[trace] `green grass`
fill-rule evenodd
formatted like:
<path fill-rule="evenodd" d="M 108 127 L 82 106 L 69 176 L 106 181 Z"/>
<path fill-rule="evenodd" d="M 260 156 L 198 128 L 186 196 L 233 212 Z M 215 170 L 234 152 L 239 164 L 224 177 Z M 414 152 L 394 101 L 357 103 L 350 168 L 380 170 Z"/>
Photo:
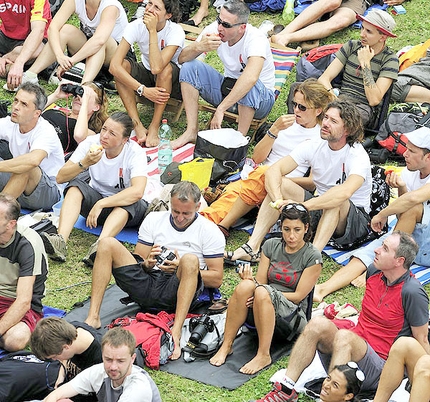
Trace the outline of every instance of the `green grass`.
<path fill-rule="evenodd" d="M 50 272 L 47 284 L 47 294 L 43 303 L 69 311 L 76 302 L 84 301 L 90 294 L 91 271 L 80 261 L 95 240 L 95 236 L 74 229 L 69 240 L 67 262 L 63 264 L 50 261 Z M 163 400 L 175 402 L 196 400 L 205 401 L 245 401 L 264 395 L 270 388 L 268 380 L 273 373 L 279 369 L 286 367 L 289 358 L 284 358 L 235 391 L 228 391 L 205 385 L 161 372 L 149 371 L 160 389 Z M 394 17 L 397 23 L 395 31 L 399 38 L 388 40 L 389 46 L 396 51 L 407 45 L 413 45 L 424 41 L 430 37 L 430 26 L 428 22 L 428 1 L 413 1 L 403 3 L 408 13 Z M 348 301 L 360 309 L 363 290 L 351 286 L 335 293 L 326 298 L 327 302 L 337 301 L 341 303 Z M 273 121 L 286 111 L 285 101 L 290 83 L 295 82 L 295 72 L 293 71 L 288 80 L 285 88 L 276 102 L 269 116 L 269 121 Z M 224 296 L 230 296 L 239 279 L 233 268 L 225 266 L 224 282 L 221 289 Z M 349 39 L 358 39 L 359 31 L 355 29 L 347 29 L 321 41 L 321 44 L 334 43 L 343 43 Z M 271 20 L 275 23 L 283 23 L 280 14 L 253 13 L 249 22 L 258 27 L 264 19 Z M 247 240 L 247 235 L 242 232 L 233 231 L 227 243 L 227 249 L 232 251 Z M 320 283 L 330 277 L 339 267 L 332 260 L 325 258 Z M 124 109 L 118 96 L 109 95 L 109 112 Z M 173 133 L 178 137 L 185 129 L 185 113 L 177 123 L 172 124 Z M 141 117 L 144 124 L 148 124 L 152 116 L 152 110 L 148 107 L 141 107 Z M 209 55 L 207 61 L 218 68 L 222 67 L 216 55 Z M 200 128 L 204 129 L 210 115 L 202 113 L 199 117 Z M 210 23 L 216 16 L 215 10 L 211 9 L 209 17 L 204 21 L 203 25 Z M 136 7 L 134 3 L 124 3 L 129 10 L 129 15 L 133 14 Z M 12 95 L 3 90 L 2 99 L 12 99 Z M 50 94 L 56 87 L 42 83 Z M 309 401 L 305 396 L 301 396 L 301 401 Z M 3 86 L 5 80 L 0 80 L 0 85 Z M 167 112 L 165 117 L 170 118 Z M 430 290 L 428 285 L 425 290 Z"/>

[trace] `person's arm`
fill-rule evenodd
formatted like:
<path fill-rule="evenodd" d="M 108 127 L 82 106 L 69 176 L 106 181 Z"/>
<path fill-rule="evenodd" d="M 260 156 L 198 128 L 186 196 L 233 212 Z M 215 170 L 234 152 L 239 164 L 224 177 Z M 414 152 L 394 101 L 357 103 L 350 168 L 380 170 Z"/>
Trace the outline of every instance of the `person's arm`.
<path fill-rule="evenodd" d="M 264 162 L 270 153 L 276 138 L 281 130 L 284 130 L 291 126 L 295 121 L 295 114 L 290 114 L 288 115 L 283 115 L 278 118 L 269 129 L 271 135 L 266 134 L 257 144 L 254 149 L 252 158 L 254 162 L 258 164 Z"/>
<path fill-rule="evenodd" d="M 337 58 L 335 58 L 324 72 L 318 79 L 318 82 L 322 84 L 328 90 L 332 90 L 332 80 L 337 77 L 337 76 L 344 68 L 344 64 Z"/>
<path fill-rule="evenodd" d="M 85 169 L 93 165 L 99 161 L 102 157 L 104 150 L 98 150 L 93 152 L 89 151 L 86 154 L 77 164 L 69 159 L 64 166 L 58 171 L 56 178 L 57 183 L 61 184 L 68 182 L 74 178 Z M 82 166 L 78 165 L 80 161 L 80 163 Z"/>
<path fill-rule="evenodd" d="M 43 401 L 46 402 L 56 402 L 60 400 L 65 398 L 69 398 L 77 395 L 77 393 L 70 383 L 65 383 L 55 390 L 48 395 Z"/>
<path fill-rule="evenodd" d="M 364 182 L 364 178 L 361 176 L 356 174 L 352 174 L 347 178 L 345 182 L 339 185 L 335 185 L 323 194 L 302 203 L 307 207 L 309 211 L 317 210 L 322 209 L 329 209 L 337 207 L 350 198 L 361 186 Z"/>
<path fill-rule="evenodd" d="M 278 161 L 269 168 L 265 173 L 265 187 L 269 196 L 272 201 L 282 200 L 283 196 L 281 190 L 282 178 L 287 174 L 293 171 L 298 165 L 291 156 L 286 156 Z"/>
<path fill-rule="evenodd" d="M 89 112 L 89 106 L 91 101 L 95 101 L 96 97 L 95 91 L 91 88 L 87 86 L 81 86 L 84 90 L 84 94 L 81 98 L 81 106 L 75 126 L 73 134 L 73 137 L 78 144 L 80 143 L 88 137 L 88 135 L 96 134 L 88 128 L 89 117 L 92 115 Z"/>
<path fill-rule="evenodd" d="M 205 262 L 207 266 L 207 270 L 200 270 L 201 276 L 205 287 L 212 288 L 218 288 L 222 285 L 223 277 L 223 267 L 224 261 L 222 257 L 218 257 L 216 258 L 205 258 Z"/>
<path fill-rule="evenodd" d="M 43 159 L 47 157 L 47 152 L 43 150 L 37 149 L 30 152 L 13 158 L 8 160 L 4 160 L 0 161 L 0 172 L 20 174 L 25 173 L 38 166 L 39 166 Z"/>
<path fill-rule="evenodd" d="M 33 287 L 35 280 L 35 276 L 26 276 L 22 277 L 19 277 L 17 284 L 16 295 L 16 299 L 14 301 L 0 320 L 0 334 L 3 335 L 12 327 L 20 322 L 24 316 L 31 307 L 31 303 L 33 292 Z"/>
<path fill-rule="evenodd" d="M 248 58 L 246 67 L 243 72 L 237 80 L 231 91 L 217 107 L 212 119 L 211 122 L 210 128 L 213 129 L 221 128 L 221 126 L 225 111 L 235 104 L 248 93 L 258 80 L 263 67 L 265 59 L 259 56 L 253 56 Z"/>
<path fill-rule="evenodd" d="M 268 284 L 268 271 L 270 264 L 270 259 L 263 253 L 265 252 L 261 252 L 260 259 L 260 263 L 259 261 L 257 272 L 255 276 L 255 279 L 258 284 Z"/>
<path fill-rule="evenodd" d="M 190 44 L 184 47 L 181 52 L 178 60 L 180 64 L 182 64 L 188 61 L 196 59 L 200 54 L 218 49 L 222 42 L 218 34 L 214 33 L 208 33 L 202 35 L 201 40 L 197 40 Z"/>
<path fill-rule="evenodd" d="M 388 90 L 393 81 L 391 78 L 383 77 L 379 77 L 376 81 L 374 80 L 371 68 L 371 60 L 374 55 L 374 50 L 367 45 L 358 50 L 357 54 L 359 63 L 362 69 L 364 89 L 366 97 L 370 106 L 377 106 L 381 102 L 383 97 Z"/>
<path fill-rule="evenodd" d="M 303 272 L 298 283 L 295 292 L 283 292 L 283 294 L 287 299 L 296 304 L 298 304 L 307 297 L 307 296 L 312 290 L 316 284 L 319 277 L 321 273 L 322 268 L 322 264 L 316 264 L 306 268 Z"/>
<path fill-rule="evenodd" d="M 115 194 L 101 199 L 94 204 L 89 213 L 86 220 L 86 224 L 89 228 L 93 228 L 97 227 L 97 219 L 104 208 L 110 208 L 131 205 L 140 200 L 143 196 L 147 180 L 145 176 L 132 177 L 130 186 Z"/>
<path fill-rule="evenodd" d="M 430 348 L 428 340 L 428 323 L 418 327 L 411 327 L 412 335 L 420 344 L 423 347 L 427 354 L 430 354 Z"/>

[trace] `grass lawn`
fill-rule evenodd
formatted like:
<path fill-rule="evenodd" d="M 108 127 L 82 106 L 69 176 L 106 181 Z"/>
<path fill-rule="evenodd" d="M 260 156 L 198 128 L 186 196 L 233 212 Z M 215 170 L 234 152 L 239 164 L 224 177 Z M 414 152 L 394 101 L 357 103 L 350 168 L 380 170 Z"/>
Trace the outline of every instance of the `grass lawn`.
<path fill-rule="evenodd" d="M 47 294 L 43 303 L 69 311 L 76 302 L 82 301 L 90 295 L 91 279 L 91 271 L 80 261 L 95 240 L 95 236 L 74 229 L 69 241 L 67 262 L 62 264 L 50 261 L 50 273 L 47 284 Z M 235 391 L 228 391 L 194 382 L 161 372 L 149 371 L 160 389 L 163 400 L 175 402 L 196 400 L 205 401 L 246 401 L 263 395 L 271 389 L 268 380 L 273 373 L 288 364 L 288 358 L 284 358 Z M 430 37 L 430 27 L 428 20 L 428 0 L 420 2 L 415 0 L 403 3 L 408 13 L 394 17 L 397 23 L 395 31 L 399 38 L 388 40 L 388 45 L 396 51 L 407 45 L 414 45 L 424 41 Z M 338 301 L 340 303 L 350 302 L 360 309 L 364 289 L 356 289 L 351 286 L 327 297 L 326 302 Z M 269 121 L 273 121 L 285 112 L 285 101 L 290 83 L 295 81 L 295 71 L 289 78 L 287 85 L 278 99 L 269 116 Z M 233 268 L 225 266 L 224 282 L 221 289 L 224 296 L 229 297 L 238 281 L 238 277 Z M 321 41 L 321 45 L 329 43 L 343 43 L 349 39 L 359 39 L 359 30 L 348 29 Z M 252 13 L 250 20 L 251 25 L 259 26 L 263 20 L 271 20 L 275 23 L 282 23 L 281 14 Z M 244 232 L 233 231 L 227 243 L 227 250 L 233 250 L 248 240 Z M 320 282 L 327 280 L 339 267 L 329 259 L 325 259 Z M 125 110 L 118 96 L 109 95 L 109 111 Z M 178 137 L 185 129 L 185 113 L 177 123 L 172 124 L 173 133 Z M 141 117 L 146 126 L 152 117 L 152 110 L 148 107 L 141 107 Z M 216 12 L 213 8 L 202 25 L 206 25 L 215 19 Z M 207 60 L 210 64 L 221 66 L 216 55 L 209 55 Z M 137 4 L 123 2 L 131 17 Z M 205 127 L 209 114 L 202 113 L 199 120 L 201 128 Z M 0 89 L 2 99 L 12 99 L 12 95 Z M 55 87 L 41 82 L 49 93 L 54 91 Z M 307 397 L 301 396 L 301 401 L 309 401 Z M 5 80 L 0 80 L 0 85 L 3 86 Z M 426 287 L 428 293 L 430 287 Z M 168 113 L 165 117 L 170 118 Z"/>

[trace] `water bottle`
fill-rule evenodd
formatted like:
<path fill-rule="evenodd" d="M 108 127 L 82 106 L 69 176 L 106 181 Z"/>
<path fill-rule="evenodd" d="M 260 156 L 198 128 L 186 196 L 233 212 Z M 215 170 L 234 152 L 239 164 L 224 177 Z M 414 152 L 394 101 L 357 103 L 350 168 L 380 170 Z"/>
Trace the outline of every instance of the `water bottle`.
<path fill-rule="evenodd" d="M 159 134 L 158 157 L 158 168 L 160 176 L 164 172 L 165 168 L 172 162 L 173 158 L 173 151 L 171 145 L 172 132 L 170 127 L 167 123 L 167 119 L 163 119 L 159 130 Z"/>
<path fill-rule="evenodd" d="M 282 13 L 282 17 L 284 21 L 288 24 L 293 20 L 295 16 L 294 9 L 294 0 L 286 0 L 286 2 Z"/>

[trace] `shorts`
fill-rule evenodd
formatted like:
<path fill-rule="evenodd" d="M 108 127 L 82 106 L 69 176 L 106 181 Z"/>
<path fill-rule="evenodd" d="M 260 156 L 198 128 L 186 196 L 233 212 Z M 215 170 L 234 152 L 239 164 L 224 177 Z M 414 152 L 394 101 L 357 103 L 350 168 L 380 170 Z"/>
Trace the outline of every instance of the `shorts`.
<path fill-rule="evenodd" d="M 348 8 L 352 10 L 357 14 L 361 15 L 364 14 L 364 13 L 368 6 L 365 0 L 342 0 L 342 2 L 339 8 Z"/>
<path fill-rule="evenodd" d="M 149 70 L 145 68 L 142 62 L 139 62 L 132 58 L 127 58 L 127 60 L 131 66 L 131 76 L 144 85 L 150 87 L 156 87 L 156 76 Z M 177 64 L 170 62 L 170 64 L 173 70 L 172 73 L 172 88 L 170 96 L 174 99 L 181 100 L 182 98 L 181 90 L 179 80 L 179 68 Z"/>
<path fill-rule="evenodd" d="M 77 187 L 83 195 L 83 199 L 81 207 L 81 215 L 87 218 L 95 203 L 104 197 L 98 192 L 91 187 L 84 181 L 79 178 L 75 178 L 68 183 L 64 191 L 65 196 L 70 187 Z M 140 225 L 143 220 L 148 204 L 145 200 L 142 199 L 128 206 L 119 206 L 128 212 L 129 217 L 125 227 L 135 227 Z M 106 220 L 114 208 L 110 207 L 111 208 L 105 208 L 104 207 L 97 220 L 97 225 L 102 225 Z"/>
<path fill-rule="evenodd" d="M 43 318 L 43 314 L 41 311 L 40 313 L 30 309 L 26 313 L 20 321 L 26 324 L 29 328 L 32 333 L 36 325 L 39 320 Z M 0 319 L 7 312 L 10 307 L 15 301 L 15 299 L 6 297 L 0 296 Z"/>
<path fill-rule="evenodd" d="M 61 194 L 57 186 L 55 177 L 51 178 L 41 169 L 41 177 L 38 184 L 30 195 L 21 194 L 17 199 L 23 209 L 24 208 L 34 210 L 42 209 L 44 211 L 48 211 L 52 210 L 52 206 L 61 199 Z M 11 173 L 0 173 L 0 191 L 2 191 L 11 177 Z"/>
<path fill-rule="evenodd" d="M 176 274 L 166 273 L 160 270 L 153 269 L 149 272 L 145 272 L 141 265 L 142 259 L 136 255 L 136 264 L 124 266 L 112 269 L 112 273 L 118 286 L 131 297 L 131 299 L 139 305 L 143 311 L 160 311 L 175 312 L 177 301 L 177 293 L 180 281 Z M 204 287 L 200 272 L 197 287 L 190 309 L 191 311 L 194 305 L 197 305 L 197 299 L 203 291 Z"/>
<path fill-rule="evenodd" d="M 21 40 L 19 39 L 14 39 L 7 37 L 1 30 L 0 32 L 0 55 L 4 55 L 10 52 L 15 48 L 18 46 L 22 45 L 24 42 L 25 38 Z"/>
<path fill-rule="evenodd" d="M 356 362 L 365 375 L 365 379 L 361 387 L 361 392 L 372 391 L 376 391 L 378 386 L 381 373 L 383 368 L 385 364 L 385 360 L 379 356 L 369 344 L 367 344 L 367 350 L 365 355 L 360 361 Z M 324 367 L 327 372 L 330 364 L 331 355 L 322 353 L 318 351 L 319 356 Z"/>
<path fill-rule="evenodd" d="M 410 91 L 413 85 L 423 87 L 429 89 L 430 87 L 430 83 L 428 86 L 424 86 L 422 82 L 415 79 L 411 77 L 399 75 L 397 80 L 394 84 L 391 96 L 391 101 L 400 103 L 406 101 L 406 98 Z"/>
<path fill-rule="evenodd" d="M 207 64 L 198 60 L 193 60 L 183 64 L 181 69 L 179 78 L 180 82 L 185 82 L 191 85 L 198 90 L 201 97 L 213 106 L 217 106 L 222 102 L 223 98 L 221 91 L 221 86 L 224 79 L 224 76 Z M 265 87 L 261 81 L 257 79 L 257 82 L 243 98 L 236 103 L 250 108 L 255 110 L 254 119 L 260 119 L 266 117 L 271 110 L 275 100 L 275 96 L 273 91 Z"/>

